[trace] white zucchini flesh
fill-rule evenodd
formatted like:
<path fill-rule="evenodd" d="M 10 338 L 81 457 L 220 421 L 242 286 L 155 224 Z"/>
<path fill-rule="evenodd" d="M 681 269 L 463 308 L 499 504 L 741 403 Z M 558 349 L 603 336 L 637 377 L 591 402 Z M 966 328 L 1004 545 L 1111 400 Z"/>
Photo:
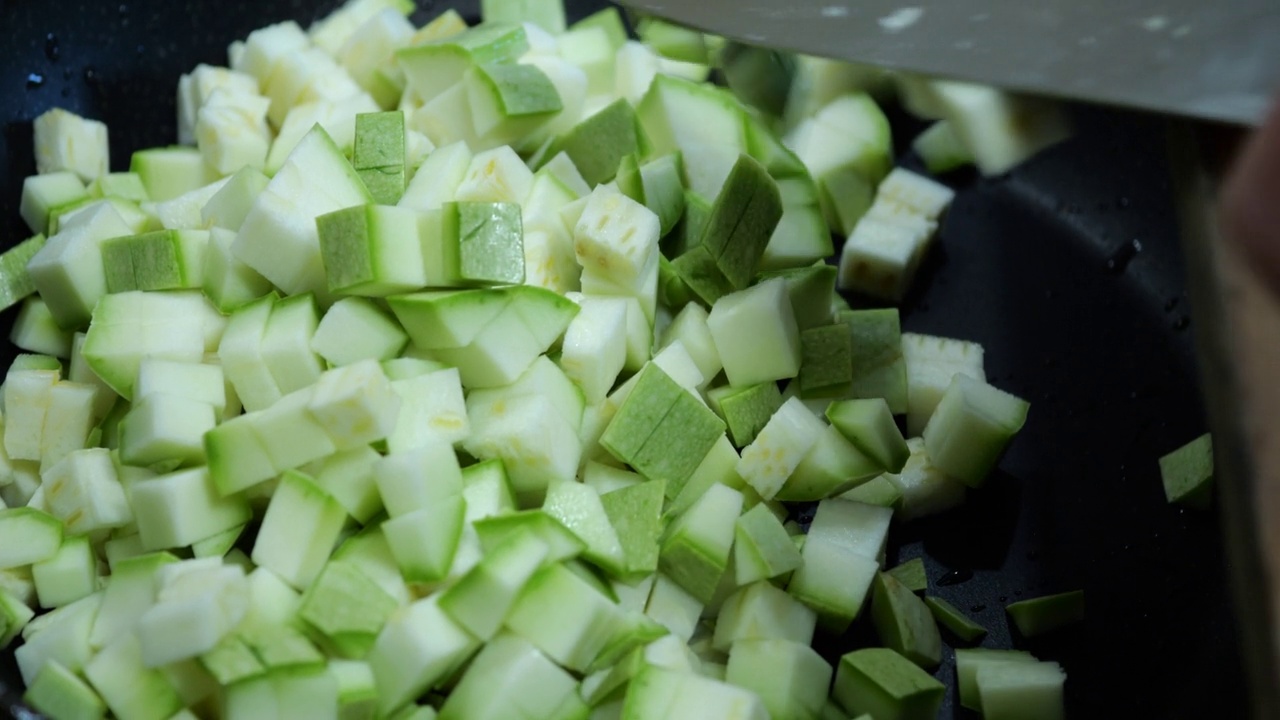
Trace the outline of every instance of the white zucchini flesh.
<path fill-rule="evenodd" d="M 86 183 L 107 173 L 109 161 L 108 128 L 104 123 L 83 118 L 60 108 L 56 108 L 42 114 L 33 121 L 35 155 L 37 172 L 42 174 L 67 170 L 75 173 Z"/>

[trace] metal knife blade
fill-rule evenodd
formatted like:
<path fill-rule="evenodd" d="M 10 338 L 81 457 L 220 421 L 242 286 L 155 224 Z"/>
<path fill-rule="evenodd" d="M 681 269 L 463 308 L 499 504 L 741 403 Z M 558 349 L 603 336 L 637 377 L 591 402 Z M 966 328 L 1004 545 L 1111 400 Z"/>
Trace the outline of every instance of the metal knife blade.
<path fill-rule="evenodd" d="M 1186 117 L 1252 126 L 1260 124 L 1271 98 L 1280 92 L 1280 0 L 1056 0 L 1049 2 L 1033 0 L 623 0 L 632 9 L 751 44 L 835 58 L 938 77 L 972 81 L 1021 92 L 1149 110 Z"/>

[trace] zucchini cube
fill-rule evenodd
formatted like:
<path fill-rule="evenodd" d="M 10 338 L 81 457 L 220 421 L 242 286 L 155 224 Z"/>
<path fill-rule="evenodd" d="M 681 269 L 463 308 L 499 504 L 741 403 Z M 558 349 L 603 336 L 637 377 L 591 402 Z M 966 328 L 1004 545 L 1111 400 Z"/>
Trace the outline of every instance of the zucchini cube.
<path fill-rule="evenodd" d="M 1162 482 L 1167 500 L 1171 503 L 1178 503 L 1201 509 L 1207 508 L 1212 502 L 1214 467 L 1212 437 L 1207 433 L 1160 458 L 1159 463 Z"/>
<path fill-rule="evenodd" d="M 406 155 L 405 113 L 399 111 L 356 114 L 352 164 L 376 203 L 380 205 L 395 205 L 406 190 L 407 179 L 405 163 Z"/>
<path fill-rule="evenodd" d="M 125 525 L 134 519 L 134 515 L 119 479 L 110 452 L 102 448 L 74 450 L 41 474 L 45 503 L 50 513 L 65 522 L 67 532 L 74 534 L 85 534 Z M 33 534 L 32 544 L 38 546 L 34 539 L 39 535 Z"/>
<path fill-rule="evenodd" d="M 1006 662 L 985 664 L 978 669 L 975 680 L 982 705 L 984 718 L 995 720 L 1009 720 L 1025 718 L 1032 720 L 1060 720 L 1065 717 L 1063 691 L 1066 675 L 1056 662 Z"/>
<path fill-rule="evenodd" d="M 89 595 L 97 589 L 97 561 L 87 536 L 65 536 L 62 543 L 53 556 L 32 565 L 31 572 L 40 606 L 46 608 L 62 607 Z"/>
<path fill-rule="evenodd" d="M 303 595 L 298 610 L 298 617 L 317 630 L 342 657 L 363 658 L 371 648 L 391 613 L 397 608 L 397 601 L 380 588 L 355 566 L 339 562 L 329 562 Z"/>
<path fill-rule="evenodd" d="M 910 456 L 910 449 L 895 421 L 887 403 L 883 398 L 872 398 L 836 401 L 827 407 L 826 416 L 833 426 L 862 452 L 877 462 L 885 472 L 900 473 Z"/>
<path fill-rule="evenodd" d="M 765 500 L 771 499 L 781 491 L 798 467 L 825 432 L 826 426 L 795 397 L 783 402 L 749 445 L 744 448 L 736 467 L 737 473 Z"/>
<path fill-rule="evenodd" d="M 730 551 L 734 540 L 735 522 L 741 511 L 743 502 L 742 493 L 722 485 L 713 485 L 682 515 L 675 520 L 662 543 L 658 564 L 664 573 L 702 603 L 710 603 L 730 560 Z"/>
<path fill-rule="evenodd" d="M 534 130 L 560 112 L 564 106 L 556 86 L 544 71 L 536 65 L 520 63 L 488 63 L 475 65 L 468 70 L 462 81 L 466 89 L 474 132 L 481 146 L 508 145 L 520 142 Z"/>
<path fill-rule="evenodd" d="M 217 421 L 215 408 L 208 402 L 167 393 L 153 393 L 134 402 L 120 424 L 120 458 L 123 463 L 143 467 L 164 464 L 180 466 L 202 464 L 205 459 L 203 440 L 204 434 L 215 427 Z"/>
<path fill-rule="evenodd" d="M 33 123 L 35 159 L 38 173 L 44 174 L 62 171 L 73 171 L 81 180 L 88 182 L 107 174 L 109 162 L 108 129 L 104 123 L 86 119 L 60 108 L 54 108 L 38 116 Z"/>
<path fill-rule="evenodd" d="M 600 498 L 594 489 L 578 483 L 560 482 L 549 487 L 542 508 L 545 513 L 562 524 L 577 536 L 584 544 L 583 557 L 616 577 L 625 576 L 624 553 L 616 528 L 612 524 Z"/>
<path fill-rule="evenodd" d="M 629 464 L 645 477 L 682 486 L 697 468 L 725 429 L 723 422 L 703 403 L 681 387 L 657 365 L 650 364 L 642 370 L 635 386 L 601 436 L 600 444 L 618 459 Z"/>
<path fill-rule="evenodd" d="M 1059 629 L 1081 621 L 1084 616 L 1084 590 L 1067 592 L 1034 598 L 1013 603 L 1006 608 L 1010 618 L 1024 637 L 1032 637 Z"/>
<path fill-rule="evenodd" d="M 874 582 L 871 613 L 873 622 L 881 642 L 923 668 L 932 669 L 941 662 L 941 638 L 934 617 L 922 599 L 891 575 L 879 572 Z"/>
<path fill-rule="evenodd" d="M 64 207 L 89 199 L 89 194 L 84 184 L 75 173 L 68 171 L 61 171 L 29 176 L 24 179 L 20 205 L 20 215 L 33 233 L 43 234 L 48 233 L 51 213 L 55 208 Z"/>
<path fill-rule="evenodd" d="M 879 463 L 870 458 L 848 441 L 835 426 L 824 426 L 814 443 L 775 495 L 775 499 L 786 501 L 808 501 L 821 500 L 838 495 L 880 475 L 884 471 Z"/>
<path fill-rule="evenodd" d="M 341 209 L 316 218 L 321 253 L 330 292 L 375 297 L 414 291 L 427 285 L 422 249 L 419 240 L 419 217 L 414 211 L 404 208 L 370 204 Z"/>
<path fill-rule="evenodd" d="M 734 559 L 736 585 L 743 586 L 761 580 L 771 579 L 785 574 L 799 567 L 802 562 L 801 554 L 777 517 L 763 502 L 741 515 L 735 522 Z"/>
<path fill-rule="evenodd" d="M 445 205 L 445 212 L 454 214 L 456 234 L 452 241 L 446 240 L 447 266 L 461 285 L 499 285 L 524 283 L 524 258 L 520 207 L 513 203 L 459 202 Z"/>
<path fill-rule="evenodd" d="M 628 286 L 643 277 L 645 271 L 658 252 L 659 222 L 651 210 L 609 187 L 597 187 L 588 198 L 581 215 L 574 226 L 574 246 L 577 259 L 584 271 L 607 281 Z"/>
<path fill-rule="evenodd" d="M 124 633 L 103 648 L 84 665 L 84 675 L 115 717 L 168 717 L 182 710 L 184 702 L 160 668 L 150 668 L 144 664 L 139 639 L 132 633 Z"/>
<path fill-rule="evenodd" d="M 575 558 L 586 549 L 587 543 L 564 524 L 543 510 L 525 510 L 509 512 L 476 520 L 473 524 L 483 552 L 488 553 L 498 546 L 510 535 L 527 530 L 541 539 L 549 548 L 544 563 L 553 563 Z"/>
<path fill-rule="evenodd" d="M 742 386 L 797 377 L 801 363 L 800 334 L 795 322 L 785 281 L 778 277 L 721 298 L 712 307 L 707 321 L 718 352 L 724 364 L 724 371 L 731 385 Z"/>
<path fill-rule="evenodd" d="M 553 563 L 538 571 L 531 579 L 505 621 L 507 628 L 530 643 L 564 668 L 579 672 L 585 671 L 621 628 L 622 620 L 618 607 L 587 581 L 561 563 Z"/>
<path fill-rule="evenodd" d="M 23 696 L 23 700 L 38 711 L 49 717 L 65 718 L 69 720 L 92 720 L 105 716 L 107 709 L 106 705 L 87 683 L 56 660 L 50 659 L 38 672 L 34 681 Z"/>
<path fill-rule="evenodd" d="M 505 634 L 488 643 L 477 656 L 443 704 L 439 714 L 440 720 L 501 720 L 515 715 L 519 717 L 561 718 L 581 717 L 589 711 L 578 693 L 578 684 L 574 677 L 553 662 L 533 645 L 518 636 Z"/>
<path fill-rule="evenodd" d="M 428 507 L 415 510 L 384 522 L 382 526 L 384 535 L 394 557 L 406 580 L 414 582 L 436 582 L 445 578 L 454 563 L 464 523 L 466 502 L 460 494 L 440 498 Z"/>
<path fill-rule="evenodd" d="M 249 520 L 251 513 L 247 500 L 242 496 L 219 497 L 206 468 L 195 468 L 148 479 L 136 481 L 129 486 L 129 496 L 144 548 L 151 550 L 185 547 L 223 531 L 242 525 Z"/>
<path fill-rule="evenodd" d="M 684 720 L 765 720 L 771 716 L 765 705 L 755 693 L 727 683 L 703 677 L 691 672 L 681 672 L 651 664 L 643 667 L 630 682 L 623 708 L 623 716 L 640 718 L 661 717 Z"/>
<path fill-rule="evenodd" d="M 886 648 L 867 648 L 846 654 L 840 659 L 832 694 L 845 711 L 855 715 L 867 712 L 876 718 L 892 720 L 923 720 L 936 718 L 946 691 L 945 686 L 894 650 Z"/>
<path fill-rule="evenodd" d="M 49 239 L 28 261 L 27 271 L 36 289 L 47 304 L 59 326 L 65 329 L 81 328 L 91 319 L 98 301 L 107 291 L 100 245 L 106 239 L 134 234 L 113 206 L 104 203 L 94 206 L 72 226 L 63 228 Z"/>
<path fill-rule="evenodd" d="M 546 157 L 552 157 L 564 151 L 591 188 L 613 180 L 623 157 L 633 154 L 643 154 L 648 145 L 635 110 L 630 103 L 620 98 L 581 121 L 570 130 L 554 140 Z"/>
<path fill-rule="evenodd" d="M 269 568 L 296 589 L 304 590 L 310 586 L 322 569 L 346 519 L 346 513 L 338 502 L 306 476 L 296 471 L 288 471 L 283 476 L 269 504 L 251 554 L 254 564 Z"/>
<path fill-rule="evenodd" d="M 809 328 L 801 332 L 801 363 L 798 378 L 801 396 L 805 398 L 826 397 L 841 397 L 847 395 L 852 385 L 853 376 L 851 335 L 843 323 Z"/>
<path fill-rule="evenodd" d="M 1030 653 L 1025 651 L 982 648 L 958 648 L 955 653 L 957 686 L 960 706 L 977 711 L 982 711 L 981 697 L 976 682 L 978 670 L 989 664 L 1010 662 L 1017 663 L 1034 663 L 1039 661 Z"/>
<path fill-rule="evenodd" d="M 819 654 L 807 645 L 779 639 L 740 640 L 731 647 L 725 675 L 726 682 L 756 693 L 769 711 L 769 716 L 775 720 L 799 720 L 806 718 L 818 717 L 827 701 L 828 690 L 834 670 Z"/>
<path fill-rule="evenodd" d="M 726 423 L 731 438 L 735 446 L 744 447 L 752 443 L 783 403 L 783 398 L 775 382 L 764 382 L 744 387 L 724 386 L 708 390 L 708 403 Z"/>
<path fill-rule="evenodd" d="M 980 380 L 959 373 L 954 377 L 922 433 L 929 460 L 938 470 L 970 487 L 979 487 L 995 467 L 1005 448 L 1025 422 L 1030 404 Z"/>
<path fill-rule="evenodd" d="M 646 481 L 600 494 L 601 503 L 610 523 L 615 529 L 622 548 L 625 577 L 640 578 L 656 572 L 659 561 L 659 540 L 664 528 L 662 517 L 665 483 L 658 481 Z"/>
<path fill-rule="evenodd" d="M 374 675 L 379 696 L 379 712 L 385 716 L 393 716 L 395 711 L 447 678 L 480 647 L 480 642 L 454 621 L 440 607 L 441 594 L 434 594 L 415 602 L 392 616 L 383 628 L 367 658 Z"/>

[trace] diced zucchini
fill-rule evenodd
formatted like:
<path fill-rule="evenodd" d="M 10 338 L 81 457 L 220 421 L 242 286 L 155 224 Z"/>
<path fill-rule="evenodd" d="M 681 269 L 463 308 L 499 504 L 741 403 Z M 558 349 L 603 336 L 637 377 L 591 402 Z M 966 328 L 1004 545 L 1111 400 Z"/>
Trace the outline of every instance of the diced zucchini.
<path fill-rule="evenodd" d="M 764 428 L 784 402 L 775 382 L 765 382 L 743 388 L 736 388 L 731 385 L 714 388 L 708 392 L 708 402 L 725 421 L 734 444 L 740 447 L 750 445 Z M 700 307 L 695 304 L 686 307 Z"/>
<path fill-rule="evenodd" d="M 886 402 L 882 398 L 849 400 L 832 402 L 825 414 L 835 428 L 861 451 L 879 463 L 885 472 L 894 473 L 901 472 L 911 454 L 907 443 L 894 420 Z"/>
<path fill-rule="evenodd" d="M 622 619 L 616 606 L 587 582 L 563 565 L 555 562 L 533 576 L 505 621 L 507 628 L 528 641 L 550 658 L 567 669 L 581 671 L 587 669 L 618 630 Z"/>
<path fill-rule="evenodd" d="M 729 563 L 737 518 L 742 508 L 742 493 L 722 485 L 713 485 L 687 510 L 674 521 L 662 544 L 659 563 L 664 573 L 704 604 L 710 603 L 717 586 Z"/>
<path fill-rule="evenodd" d="M 440 607 L 461 626 L 476 637 L 486 640 L 492 639 L 513 607 L 521 591 L 542 563 L 550 547 L 530 531 L 520 531 L 509 536 L 440 596 Z"/>
<path fill-rule="evenodd" d="M 959 699 L 961 706 L 977 711 L 982 711 L 981 699 L 976 681 L 977 674 L 981 668 L 990 664 L 1009 663 L 1034 663 L 1038 660 L 1028 652 L 1013 650 L 1002 650 L 983 648 L 957 648 L 955 652 L 956 660 L 956 673 Z"/>
<path fill-rule="evenodd" d="M 919 436 L 956 374 L 965 374 L 981 382 L 986 380 L 983 362 L 984 351 L 980 344 L 956 339 L 902 332 L 899 352 L 905 364 L 906 385 L 908 389 L 903 409 L 907 415 L 907 437 Z M 890 400 L 890 407 L 897 415 L 899 411 Z"/>
<path fill-rule="evenodd" d="M 781 405 L 749 445 L 743 449 L 741 460 L 737 464 L 737 471 L 748 484 L 766 500 L 771 499 L 781 490 L 805 457 L 816 444 L 826 428 L 798 399 L 792 398 Z"/>
<path fill-rule="evenodd" d="M 953 378 L 923 432 L 924 445 L 933 466 L 947 475 L 971 487 L 979 487 L 994 467 L 1009 442 L 1025 423 L 1029 403 L 968 375 L 958 374 Z"/>
<path fill-rule="evenodd" d="M 419 216 L 411 210 L 383 205 L 371 205 L 340 209 L 316 218 L 321 253 L 329 288 L 332 292 L 351 295 L 382 296 L 413 291 L 423 287 L 427 284 L 422 245 L 418 242 Z"/>
<path fill-rule="evenodd" d="M 97 589 L 97 567 L 91 544 L 87 536 L 70 536 L 65 538 L 54 555 L 33 565 L 31 571 L 40 605 L 45 608 L 61 607 L 87 596 Z"/>
<path fill-rule="evenodd" d="M 978 669 L 975 680 L 982 704 L 983 716 L 992 720 L 1011 720 L 1015 718 L 1027 718 L 1031 720 L 1061 720 L 1065 715 L 1062 690 L 1067 676 L 1056 662 L 1014 662 L 986 664 Z"/>
<path fill-rule="evenodd" d="M 183 706 L 182 699 L 160 670 L 146 667 L 143 663 L 140 644 L 131 632 L 120 636 L 100 651 L 84 668 L 85 676 L 116 718 L 166 718 L 180 711 Z"/>
<path fill-rule="evenodd" d="M 1171 503 L 1177 503 L 1200 509 L 1208 508 L 1213 499 L 1214 466 L 1212 437 L 1206 433 L 1160 458 L 1159 465 L 1166 498 Z"/>
<path fill-rule="evenodd" d="M 777 517 L 765 504 L 760 504 L 738 517 L 735 528 L 734 555 L 735 578 L 737 585 L 742 586 L 761 580 L 770 579 L 783 575 L 799 567 L 802 562 L 801 554 Z"/>
<path fill-rule="evenodd" d="M 191 320 L 204 314 L 205 300 L 200 293 L 191 291 L 160 293 L 133 291 L 104 296 L 95 308 L 82 351 L 85 359 L 94 372 L 124 398 L 131 399 L 138 371 L 143 358 L 155 358 L 198 363 L 204 356 L 206 342 L 201 324 Z"/>
<path fill-rule="evenodd" d="M 363 658 L 373 646 L 379 633 L 398 603 L 357 568 L 347 563 L 329 562 L 303 595 L 297 616 L 319 632 L 338 655 L 350 658 Z"/>
<path fill-rule="evenodd" d="M 94 720 L 104 716 L 107 709 L 105 703 L 86 683 L 55 660 L 51 660 L 40 669 L 31 685 L 23 696 L 23 700 L 40 712 L 50 717 L 69 720 Z"/>
<path fill-rule="evenodd" d="M 629 464 L 647 478 L 683 486 L 724 431 L 724 425 L 712 411 L 677 384 L 657 365 L 651 364 L 639 373 L 637 383 L 605 430 L 600 443 L 618 459 Z"/>
<path fill-rule="evenodd" d="M 944 120 L 935 123 L 918 135 L 912 143 L 912 148 L 921 159 L 929 172 L 935 174 L 945 173 L 973 163 L 974 158 L 971 152 L 966 148 L 950 122 Z"/>
<path fill-rule="evenodd" d="M 816 717 L 826 702 L 833 673 L 831 666 L 815 651 L 807 645 L 785 640 L 764 639 L 760 640 L 740 640 L 731 647 L 725 677 L 728 683 L 750 690 L 758 695 L 769 711 L 769 716 L 777 720 Z"/>
<path fill-rule="evenodd" d="M 306 589 L 319 573 L 341 530 L 346 514 L 341 505 L 304 474 L 290 471 L 285 473 L 273 494 L 260 528 L 251 556 L 255 564 L 269 568 L 297 589 Z"/>
<path fill-rule="evenodd" d="M 722 298 L 714 304 L 708 319 L 708 324 L 718 352 L 725 365 L 724 370 L 731 385 L 744 386 L 766 381 L 793 378 L 799 373 L 801 358 L 800 335 L 795 322 L 785 281 L 777 277 Z"/>
<path fill-rule="evenodd" d="M 108 173 L 109 158 L 108 127 L 102 122 L 86 119 L 60 108 L 52 108 L 39 116 L 33 121 L 35 161 L 38 173 L 43 174 L 70 170 L 86 183 Z"/>
<path fill-rule="evenodd" d="M 838 495 L 859 484 L 866 482 L 880 474 L 882 467 L 846 439 L 835 426 L 825 426 L 814 443 L 776 494 L 775 499 L 786 501 L 800 501 L 819 500 Z"/>
<path fill-rule="evenodd" d="M 1043 150 L 1064 140 L 1072 134 L 1070 124 L 1058 105 L 1047 101 L 1010 94 L 994 88 L 964 82 L 935 80 L 926 82 L 923 91 L 928 103 L 938 116 L 949 122 L 961 143 L 972 153 L 975 162 L 984 175 L 997 175 L 1007 171 Z"/>
<path fill-rule="evenodd" d="M 970 643 L 980 641 L 987 633 L 986 629 L 969 618 L 960 610 L 944 599 L 932 596 L 923 598 L 925 603 L 933 614 L 935 619 L 961 640 Z"/>
<path fill-rule="evenodd" d="M 922 440 L 918 438 L 906 441 L 911 454 L 900 473 L 887 473 L 881 477 L 897 490 L 895 505 L 897 516 L 906 520 L 942 513 L 963 503 L 966 493 L 964 485 L 949 477 L 933 466 L 929 459 Z"/>
<path fill-rule="evenodd" d="M 846 711 L 855 715 L 866 712 L 876 719 L 903 720 L 924 720 L 937 717 L 945 692 L 945 686 L 895 651 L 887 648 L 870 648 L 850 652 L 840 659 L 832 695 Z"/>
<path fill-rule="evenodd" d="M 110 205 L 103 204 L 95 207 L 69 227 L 64 227 L 31 256 L 27 264 L 27 271 L 34 286 L 48 306 L 59 326 L 65 329 L 81 329 L 90 319 L 100 298 L 106 294 L 106 284 L 100 248 L 101 242 L 109 238 L 133 234 L 119 213 Z"/>
<path fill-rule="evenodd" d="M 879 573 L 873 585 L 872 618 L 879 637 L 884 644 L 925 669 L 932 669 L 941 662 L 941 640 L 934 617 L 927 606 L 914 592 L 888 573 Z"/>
<path fill-rule="evenodd" d="M 246 500 L 241 496 L 219 497 L 207 471 L 202 467 L 133 482 L 128 489 L 129 496 L 144 548 L 151 550 L 183 547 L 223 531 L 243 524 L 249 520 L 250 509 Z"/>
<path fill-rule="evenodd" d="M 1010 604 L 1006 610 L 1020 633 L 1025 637 L 1032 637 L 1059 629 L 1082 621 L 1084 616 L 1084 590 L 1063 593 L 1024 600 Z"/>
<path fill-rule="evenodd" d="M 657 571 L 659 561 L 659 541 L 664 528 L 662 518 L 665 482 L 649 481 L 601 493 L 600 501 L 622 547 L 625 576 L 629 578 L 641 578 Z"/>
<path fill-rule="evenodd" d="M 59 208 L 69 207 L 89 199 L 89 194 L 84 184 L 72 171 L 61 171 L 29 176 L 24 179 L 20 205 L 20 215 L 33 233 L 45 234 L 50 232 L 50 222 L 53 212 Z"/>
<path fill-rule="evenodd" d="M 503 635 L 489 642 L 470 665 L 441 708 L 440 715 L 441 720 L 495 720 L 508 717 L 513 712 L 526 717 L 564 718 L 584 717 L 588 708 L 579 696 L 575 679 L 527 641 L 513 635 Z"/>
<path fill-rule="evenodd" d="M 289 294 L 313 292 L 325 298 L 328 289 L 316 220 L 318 216 L 343 208 L 371 202 L 368 191 L 330 136 L 323 128 L 313 128 L 297 145 L 263 191 L 259 193 L 239 230 L 232 248 L 234 256 Z"/>

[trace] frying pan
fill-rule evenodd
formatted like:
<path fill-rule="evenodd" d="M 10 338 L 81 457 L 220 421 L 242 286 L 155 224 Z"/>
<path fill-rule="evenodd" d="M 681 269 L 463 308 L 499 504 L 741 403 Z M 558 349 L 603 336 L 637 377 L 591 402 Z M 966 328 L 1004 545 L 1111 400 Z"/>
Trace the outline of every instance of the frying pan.
<path fill-rule="evenodd" d="M 960 192 L 934 249 L 902 311 L 904 329 L 982 342 L 990 381 L 1032 402 L 1031 416 L 986 489 L 972 493 L 965 506 L 944 516 L 896 526 L 890 536 L 889 563 L 924 556 L 932 593 L 956 603 L 990 630 L 984 647 L 1022 647 L 1065 665 L 1070 717 L 1229 718 L 1247 715 L 1246 682 L 1218 515 L 1175 508 L 1164 501 L 1156 458 L 1207 430 L 1161 120 L 1137 114 L 1080 108 L 1077 136 L 1003 177 L 984 179 L 963 171 L 943 178 Z M 178 75 L 200 62 L 226 64 L 226 44 L 263 25 L 292 17 L 305 25 L 338 5 L 297 0 L 226 0 L 216 3 L 128 0 L 72 4 L 32 0 L 0 0 L 0 24 L 6 39 L 0 54 L 0 234 L 5 248 L 28 236 L 17 212 L 22 177 L 34 172 L 30 121 L 49 107 L 60 106 L 109 123 L 113 171 L 126 169 L 130 152 L 176 139 L 174 97 Z M 1033 642 L 1013 637 L 1002 608 L 1015 599 L 1084 587 L 1089 607 L 1083 625 Z M 20 684 L 10 651 L 0 658 L 3 711 L 19 716 Z M 875 641 L 860 621 L 846 636 L 818 641 L 829 657 Z M 905 149 L 917 123 L 894 116 L 896 147 Z M 954 686 L 954 657 L 948 647 L 937 677 Z M 598 8 L 603 3 L 568 0 L 571 20 Z M 951 691 L 941 717 L 970 717 Z M 478 2 L 453 4 L 468 19 L 478 19 Z M 418 24 L 446 6 L 419 4 Z M 901 163 L 918 168 L 918 159 L 903 153 Z"/>

